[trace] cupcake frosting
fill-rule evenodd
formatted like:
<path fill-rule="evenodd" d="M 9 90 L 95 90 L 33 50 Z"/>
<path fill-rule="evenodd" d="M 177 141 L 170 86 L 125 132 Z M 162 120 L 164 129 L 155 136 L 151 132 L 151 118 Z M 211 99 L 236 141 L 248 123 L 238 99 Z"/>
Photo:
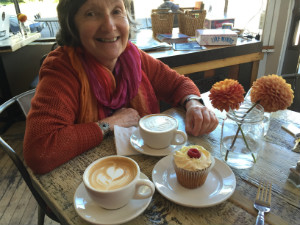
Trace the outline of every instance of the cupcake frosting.
<path fill-rule="evenodd" d="M 197 145 L 192 145 L 190 146 L 183 146 L 180 150 L 175 152 L 174 157 L 174 163 L 175 163 L 177 167 L 187 170 L 191 171 L 195 171 L 204 169 L 208 168 L 211 164 L 212 163 L 210 154 L 206 149 L 201 146 Z M 198 150 L 201 154 L 200 158 L 192 158 L 187 154 L 190 149 L 194 148 Z"/>

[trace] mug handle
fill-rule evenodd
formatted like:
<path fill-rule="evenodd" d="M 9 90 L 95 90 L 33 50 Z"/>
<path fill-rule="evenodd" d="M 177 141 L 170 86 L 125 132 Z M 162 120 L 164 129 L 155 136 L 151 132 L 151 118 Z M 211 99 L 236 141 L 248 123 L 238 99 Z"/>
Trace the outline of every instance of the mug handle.
<path fill-rule="evenodd" d="M 135 199 L 143 199 L 151 197 L 154 193 L 155 191 L 155 187 L 153 183 L 149 180 L 143 179 L 139 179 L 141 180 L 138 180 L 136 184 L 135 195 L 132 197 Z M 145 186 L 149 187 L 150 191 L 151 192 L 147 191 L 146 193 L 141 193 L 139 190 L 139 189 L 141 186 Z"/>
<path fill-rule="evenodd" d="M 180 145 L 184 144 L 187 140 L 187 136 L 185 132 L 178 130 L 174 132 L 173 140 L 171 141 L 171 145 Z M 176 138 L 177 135 L 179 135 L 183 137 L 183 140 L 181 141 L 177 139 Z"/>

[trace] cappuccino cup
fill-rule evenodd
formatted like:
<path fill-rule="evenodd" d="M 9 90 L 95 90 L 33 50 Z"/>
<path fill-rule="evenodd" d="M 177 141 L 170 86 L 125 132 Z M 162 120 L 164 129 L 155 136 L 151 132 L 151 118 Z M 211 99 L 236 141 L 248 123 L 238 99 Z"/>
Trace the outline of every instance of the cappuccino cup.
<path fill-rule="evenodd" d="M 140 119 L 139 124 L 139 129 L 140 135 L 146 145 L 153 149 L 161 149 L 169 147 L 171 145 L 180 145 L 184 144 L 187 140 L 187 136 L 185 132 L 178 130 L 178 121 L 174 117 L 164 114 L 151 114 L 144 117 Z"/>
<path fill-rule="evenodd" d="M 103 157 L 90 164 L 86 169 L 83 175 L 83 182 L 88 194 L 90 198 L 100 206 L 106 209 L 117 209 L 124 206 L 132 199 L 143 199 L 151 197 L 154 194 L 155 188 L 154 184 L 149 180 L 140 178 L 140 169 L 137 163 L 129 157 L 119 156 L 114 155 L 114 156 Z M 141 192 L 139 188 L 146 185 L 147 192 Z"/>

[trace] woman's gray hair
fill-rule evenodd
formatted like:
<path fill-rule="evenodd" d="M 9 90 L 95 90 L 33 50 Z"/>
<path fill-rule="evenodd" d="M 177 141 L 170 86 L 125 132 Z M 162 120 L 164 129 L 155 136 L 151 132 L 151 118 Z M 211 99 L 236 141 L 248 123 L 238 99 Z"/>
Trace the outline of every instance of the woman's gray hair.
<path fill-rule="evenodd" d="M 57 6 L 57 11 L 60 28 L 56 36 L 57 43 L 62 46 L 66 45 L 67 46 L 80 46 L 81 44 L 78 31 L 76 27 L 74 18 L 77 12 L 80 8 L 86 1 L 87 0 L 59 0 L 59 2 Z M 125 7 L 127 11 L 127 16 L 129 21 L 130 25 L 135 24 L 136 24 L 131 17 L 130 13 L 128 13 L 128 11 L 130 12 L 131 10 L 131 4 L 132 0 L 123 0 Z"/>

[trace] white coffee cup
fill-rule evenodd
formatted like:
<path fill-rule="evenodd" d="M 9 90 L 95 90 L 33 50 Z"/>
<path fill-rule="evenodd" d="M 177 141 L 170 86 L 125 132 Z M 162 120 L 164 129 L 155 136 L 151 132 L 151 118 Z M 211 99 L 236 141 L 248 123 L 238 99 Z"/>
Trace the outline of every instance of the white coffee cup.
<path fill-rule="evenodd" d="M 185 132 L 178 130 L 178 121 L 174 117 L 164 114 L 150 114 L 140 119 L 139 124 L 139 131 L 142 138 L 145 144 L 151 148 L 156 149 L 161 149 L 169 147 L 171 145 L 180 145 L 184 144 L 187 140 L 187 136 Z M 178 138 L 179 135 L 182 138 Z"/>
<path fill-rule="evenodd" d="M 86 169 L 83 175 L 83 182 L 90 198 L 100 206 L 107 209 L 117 209 L 123 207 L 132 199 L 143 199 L 151 197 L 154 194 L 155 188 L 154 184 L 149 180 L 140 178 L 140 169 L 138 164 L 132 159 L 128 157 L 114 155 L 114 156 L 103 157 L 90 164 Z M 142 186 L 147 186 L 149 190 L 141 193 L 139 189 Z"/>

